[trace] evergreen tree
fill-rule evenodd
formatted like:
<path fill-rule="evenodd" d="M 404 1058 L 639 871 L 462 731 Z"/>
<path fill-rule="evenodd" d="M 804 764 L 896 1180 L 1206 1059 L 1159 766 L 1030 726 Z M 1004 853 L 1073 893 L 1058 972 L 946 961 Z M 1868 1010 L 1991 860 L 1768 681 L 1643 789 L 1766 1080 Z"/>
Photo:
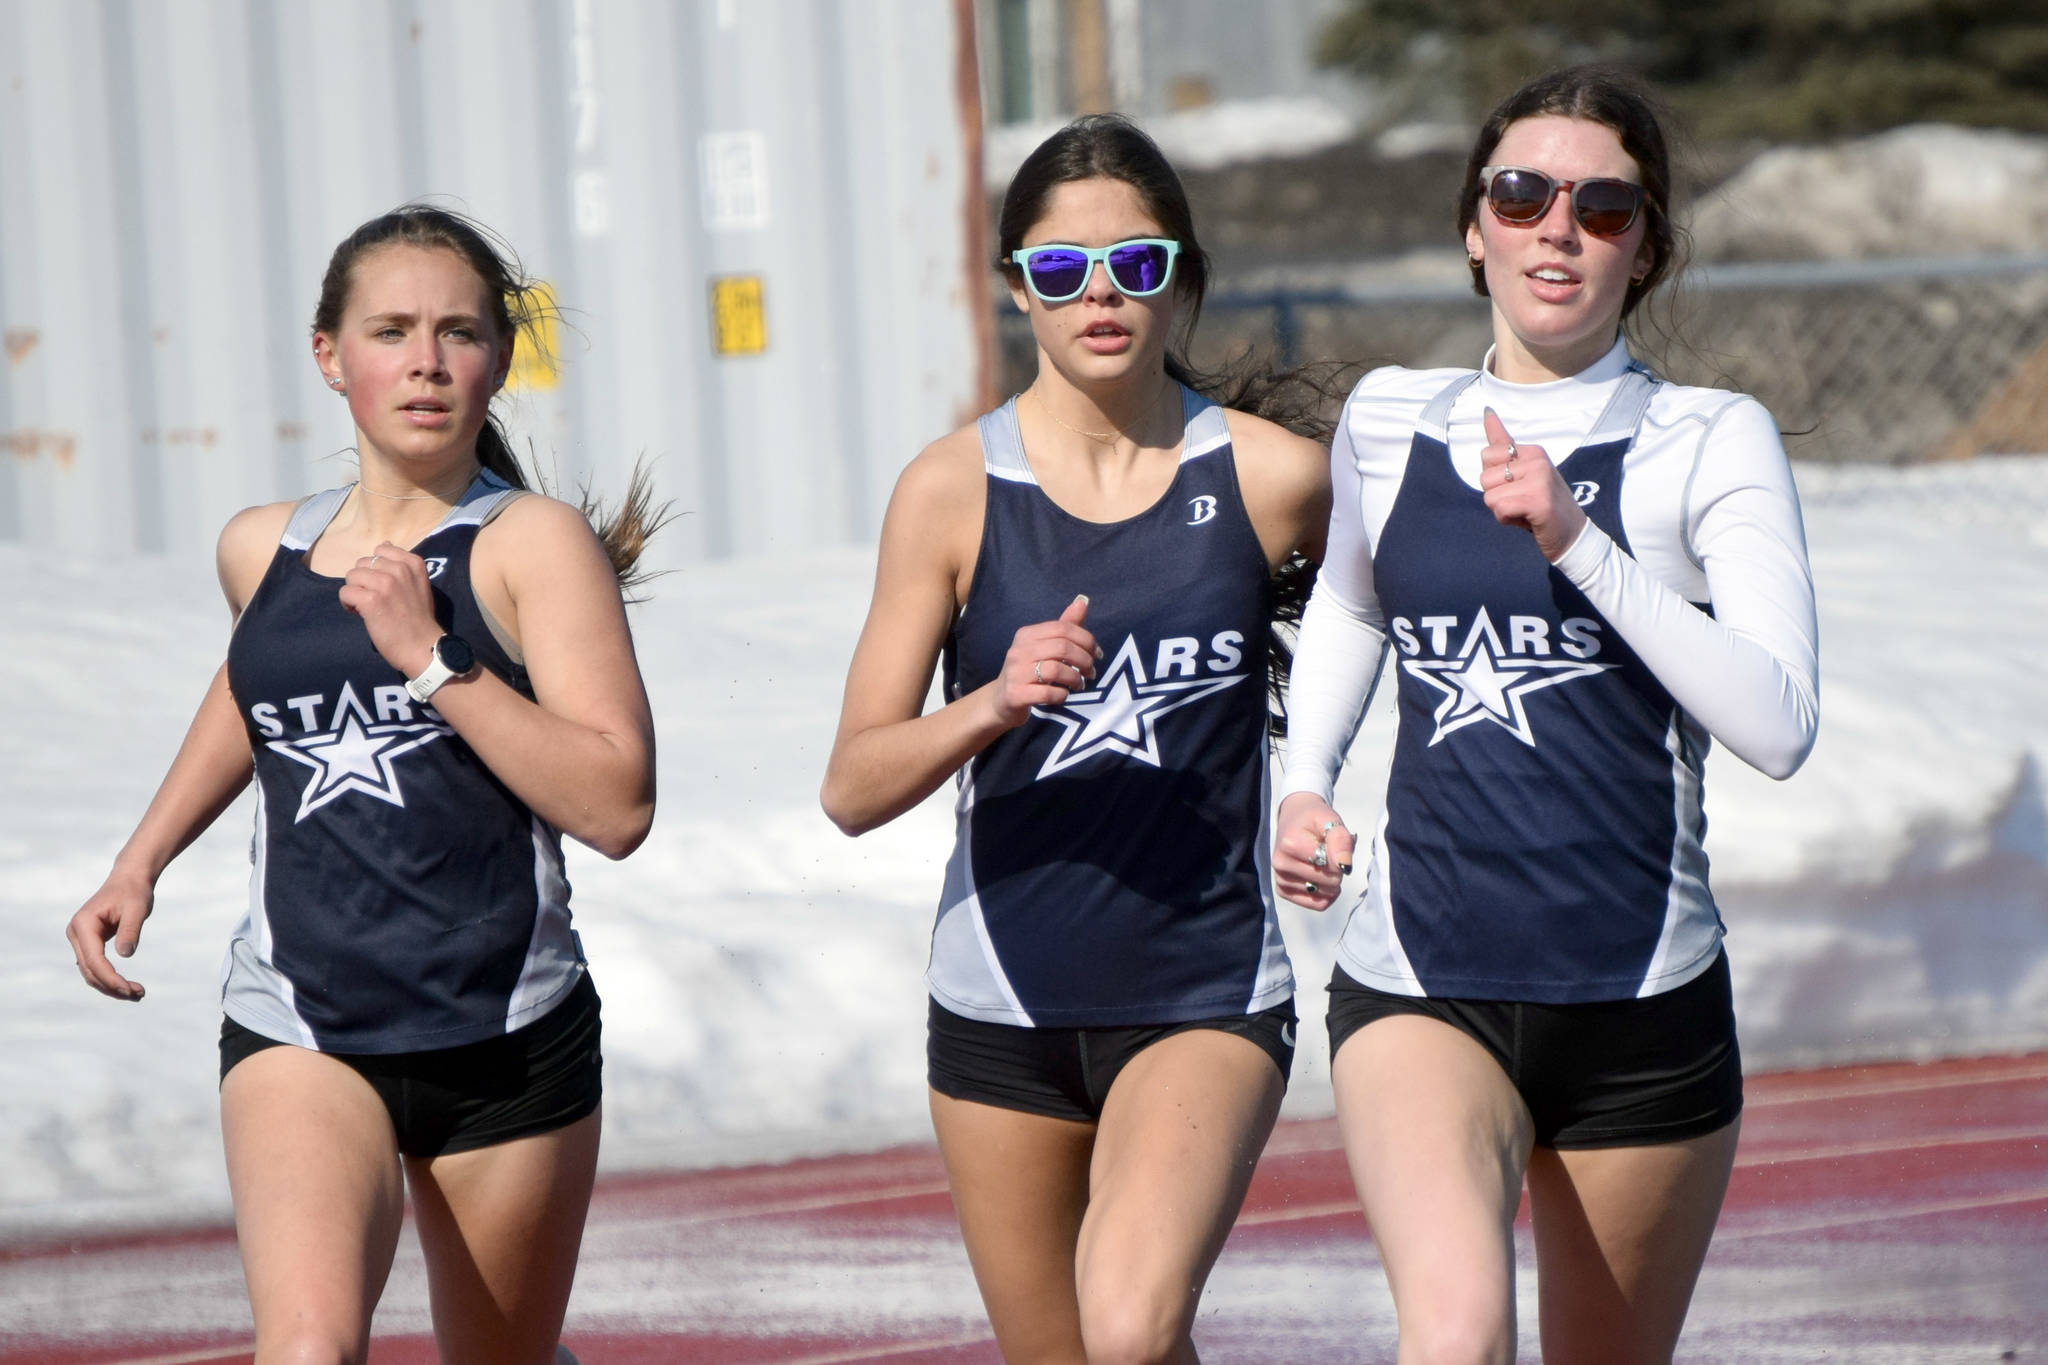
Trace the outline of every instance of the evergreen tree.
<path fill-rule="evenodd" d="M 2048 0 L 1513 0 L 1351 0 L 1319 37 L 1318 60 L 1373 75 L 1389 93 L 1395 115 L 1452 115 L 1474 120 L 1523 78 L 1565 63 L 1600 59 L 1638 71 L 1671 100 L 1703 137 L 1838 137 L 1923 121 L 2048 130 Z"/>

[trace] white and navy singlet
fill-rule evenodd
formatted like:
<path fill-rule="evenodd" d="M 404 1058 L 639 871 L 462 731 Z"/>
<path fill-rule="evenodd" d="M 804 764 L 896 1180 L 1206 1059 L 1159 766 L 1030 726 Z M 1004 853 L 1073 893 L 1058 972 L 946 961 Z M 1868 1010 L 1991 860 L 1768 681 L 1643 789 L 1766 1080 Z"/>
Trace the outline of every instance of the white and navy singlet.
<path fill-rule="evenodd" d="M 257 1034 L 327 1052 L 386 1054 L 452 1047 L 507 1033 L 560 1004 L 584 970 L 570 922 L 559 835 L 507 789 L 431 706 L 412 701 L 401 674 L 378 654 L 362 621 L 339 603 L 341 580 L 313 573 L 306 554 L 341 507 L 347 487 L 307 498 L 293 514 L 266 574 L 238 621 L 228 649 L 229 682 L 253 747 L 257 793 L 250 904 L 222 966 L 224 1012 Z M 519 491 L 482 472 L 443 521 L 413 548 L 427 563 L 438 621 L 471 645 L 481 665 L 531 699 L 531 686 L 475 600 L 468 571 L 477 532 Z"/>
<path fill-rule="evenodd" d="M 1262 1011 L 1289 998 L 1293 981 L 1271 902 L 1267 830 L 1266 676 L 1270 597 L 1268 562 L 1241 499 L 1224 409 L 1183 389 L 1186 426 L 1179 466 L 1167 491 L 1146 511 L 1118 523 L 1089 523 L 1062 510 L 1040 488 L 1024 455 L 1013 399 L 978 424 L 988 481 L 984 526 L 970 593 L 946 644 L 946 694 L 956 699 L 997 678 L 1018 627 L 1057 618 L 1078 593 L 1091 599 L 1085 624 L 1103 652 L 1093 684 L 1001 736 L 961 769 L 956 807 L 957 834 L 933 939 L 928 989 L 946 1010 L 990 1023 L 1086 1028 L 1164 1023 Z"/>
<path fill-rule="evenodd" d="M 1396 677 L 1398 728 L 1383 817 L 1373 839 L 1365 892 L 1339 940 L 1339 963 L 1358 981 L 1388 993 L 1558 1003 L 1651 996 L 1687 983 L 1715 961 L 1724 931 L 1708 885 L 1702 776 L 1710 735 L 1765 772 L 1784 777 L 1805 758 L 1818 722 L 1814 600 L 1795 492 L 1775 423 L 1752 398 L 1658 381 L 1621 343 L 1581 375 L 1541 385 L 1506 384 L 1485 371 L 1376 370 L 1354 390 L 1332 449 L 1334 508 L 1329 554 L 1305 620 L 1290 693 L 1290 755 L 1282 790 L 1328 794 L 1388 650 Z M 1497 410 L 1517 444 L 1543 446 L 1589 520 L 1557 565 L 1546 562 L 1528 531 L 1496 522 L 1478 486 L 1484 409 Z"/>

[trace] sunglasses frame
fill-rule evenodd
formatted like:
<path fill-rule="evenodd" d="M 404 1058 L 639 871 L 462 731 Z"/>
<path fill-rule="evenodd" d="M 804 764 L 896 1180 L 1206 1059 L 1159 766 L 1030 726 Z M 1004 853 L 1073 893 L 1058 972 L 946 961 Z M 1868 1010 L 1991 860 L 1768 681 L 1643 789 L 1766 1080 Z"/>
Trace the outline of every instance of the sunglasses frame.
<path fill-rule="evenodd" d="M 1637 222 L 1651 198 L 1644 186 L 1615 177 L 1590 177 L 1577 180 L 1563 180 L 1532 167 L 1501 164 L 1482 167 L 1479 173 L 1479 186 L 1482 199 L 1498 222 L 1517 227 L 1531 227 L 1547 218 L 1559 193 L 1566 193 L 1574 219 L 1581 229 L 1596 236 L 1610 238 L 1626 234 Z M 1624 186 L 1633 191 L 1634 203 L 1626 223 L 1612 232 L 1596 230 L 1587 223 L 1578 198 L 1580 187 L 1593 184 L 1612 184 Z M 1501 213 L 1493 200 L 1492 191 L 1494 183 L 1500 176 L 1510 172 L 1517 172 L 1538 177 L 1552 187 L 1539 212 L 1526 219 L 1510 218 Z"/>
<path fill-rule="evenodd" d="M 1171 239 L 1141 237 L 1122 240 L 1099 247 L 1087 247 L 1074 244 L 1053 242 L 1036 244 L 1013 252 L 1010 259 L 1020 269 L 1028 291 L 1042 303 L 1053 304 L 1067 302 L 1079 297 L 1086 291 L 1098 264 L 1106 271 L 1110 282 L 1120 294 L 1134 298 L 1150 297 L 1164 291 L 1172 284 L 1178 257 L 1182 251 L 1182 244 Z M 1134 290 L 1125 287 L 1108 261 L 1109 253 L 1131 246 L 1156 246 L 1165 248 L 1167 253 L 1166 267 L 1159 285 L 1147 290 Z M 1054 296 L 1043 291 L 1033 276 L 1028 261 L 1033 254 L 1050 250 L 1073 252 L 1085 256 L 1085 267 L 1080 283 L 1071 293 Z"/>

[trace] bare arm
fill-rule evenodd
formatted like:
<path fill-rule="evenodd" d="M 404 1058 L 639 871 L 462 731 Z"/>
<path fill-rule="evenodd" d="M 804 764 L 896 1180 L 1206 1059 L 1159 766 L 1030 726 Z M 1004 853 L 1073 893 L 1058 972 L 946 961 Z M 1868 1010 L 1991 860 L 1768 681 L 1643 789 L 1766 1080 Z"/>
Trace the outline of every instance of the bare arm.
<path fill-rule="evenodd" d="M 921 711 L 942 644 L 959 604 L 979 529 L 984 474 L 971 430 L 938 442 L 909 466 L 900 479 L 884 523 L 874 596 L 849 672 L 838 729 L 821 794 L 822 807 L 838 827 L 853 836 L 878 827 L 916 805 L 995 738 L 1026 720 L 1033 705 L 1058 705 L 1095 672 L 1096 643 L 1083 625 L 1087 601 L 1078 598 L 1057 620 L 1020 628 L 998 679 L 926 715 Z"/>
<path fill-rule="evenodd" d="M 513 618 L 505 623 L 520 643 L 536 700 L 529 700 L 486 669 L 444 684 L 430 703 L 506 786 L 542 819 L 610 858 L 623 858 L 643 841 L 651 825 L 655 799 L 653 726 L 616 579 L 599 540 L 579 511 L 550 499 L 529 496 L 517 501 L 479 535 L 471 563 L 474 579 L 501 576 Z M 360 615 L 379 654 L 409 678 L 424 670 L 441 629 L 433 615 L 426 565 L 418 556 L 387 542 L 350 570 L 340 595 L 343 605 Z"/>
<path fill-rule="evenodd" d="M 170 862 L 211 825 L 249 783 L 254 768 L 247 733 L 228 684 L 225 663 L 212 680 L 169 771 L 137 827 L 116 858 L 107 880 L 71 918 L 66 932 L 82 975 L 89 985 L 115 999 L 141 1000 L 145 987 L 119 974 L 104 951 L 110 939 L 120 956 L 134 955 L 143 924 L 152 912 L 154 885 Z M 217 570 L 231 613 L 237 618 L 257 586 L 291 509 L 289 503 L 249 509 L 237 515 L 222 532 L 217 550 Z"/>

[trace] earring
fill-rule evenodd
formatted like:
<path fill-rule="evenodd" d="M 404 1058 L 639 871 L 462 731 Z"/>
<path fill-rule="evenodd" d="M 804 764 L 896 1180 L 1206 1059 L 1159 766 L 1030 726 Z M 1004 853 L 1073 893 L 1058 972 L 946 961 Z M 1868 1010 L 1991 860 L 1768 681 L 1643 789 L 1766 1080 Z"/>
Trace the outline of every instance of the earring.
<path fill-rule="evenodd" d="M 1476 254 L 1468 253 L 1468 263 L 1472 268 L 1477 269 L 1483 267 L 1483 257 Z"/>
<path fill-rule="evenodd" d="M 343 381 L 337 377 L 329 377 L 326 381 L 329 387 L 333 389 L 338 393 L 345 394 L 345 390 L 343 387 Z"/>

